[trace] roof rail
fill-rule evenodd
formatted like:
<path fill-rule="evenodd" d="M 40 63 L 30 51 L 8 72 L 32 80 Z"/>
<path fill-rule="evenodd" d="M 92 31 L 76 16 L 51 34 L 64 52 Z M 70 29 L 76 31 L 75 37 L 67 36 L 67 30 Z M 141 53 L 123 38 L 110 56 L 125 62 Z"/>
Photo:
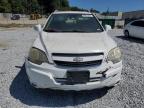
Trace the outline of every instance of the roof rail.
<path fill-rule="evenodd" d="M 91 11 L 89 10 L 82 10 L 80 11 L 86 12 L 90 12 L 91 14 Z M 54 12 L 58 12 L 61 11 L 57 9 L 55 10 L 54 11 Z"/>

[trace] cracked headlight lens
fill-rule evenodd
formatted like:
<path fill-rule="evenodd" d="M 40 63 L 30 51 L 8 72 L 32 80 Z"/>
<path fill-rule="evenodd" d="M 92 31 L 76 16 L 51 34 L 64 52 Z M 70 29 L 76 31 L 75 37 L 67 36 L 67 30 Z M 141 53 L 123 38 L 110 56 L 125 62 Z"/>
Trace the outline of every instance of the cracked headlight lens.
<path fill-rule="evenodd" d="M 121 61 L 122 59 L 122 55 L 119 47 L 117 47 L 109 51 L 107 60 L 110 61 L 114 62 L 112 63 L 117 63 Z"/>
<path fill-rule="evenodd" d="M 45 52 L 42 51 L 42 50 L 32 47 L 30 50 L 28 58 L 28 60 L 32 62 L 33 63 L 40 65 L 45 62 L 48 62 L 47 56 L 46 56 Z"/>

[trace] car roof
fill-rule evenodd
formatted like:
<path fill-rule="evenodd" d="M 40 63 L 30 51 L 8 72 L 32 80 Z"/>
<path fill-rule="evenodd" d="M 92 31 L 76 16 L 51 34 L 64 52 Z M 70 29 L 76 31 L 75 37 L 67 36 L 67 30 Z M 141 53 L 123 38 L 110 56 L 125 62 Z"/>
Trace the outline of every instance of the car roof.
<path fill-rule="evenodd" d="M 53 14 L 92 14 L 92 13 L 84 11 L 57 11 L 53 12 Z"/>
<path fill-rule="evenodd" d="M 131 24 L 136 21 L 144 21 L 144 19 L 136 19 L 138 20 L 134 20 L 128 23 L 129 24 Z"/>
<path fill-rule="evenodd" d="M 144 21 L 144 19 L 138 19 L 143 21 Z"/>

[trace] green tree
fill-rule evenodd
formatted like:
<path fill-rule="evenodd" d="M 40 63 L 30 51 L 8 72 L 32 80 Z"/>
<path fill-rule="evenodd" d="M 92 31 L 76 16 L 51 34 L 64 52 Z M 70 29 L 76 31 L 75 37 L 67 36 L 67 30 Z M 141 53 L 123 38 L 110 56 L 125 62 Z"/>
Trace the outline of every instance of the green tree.
<path fill-rule="evenodd" d="M 70 7 L 70 10 L 75 11 L 87 11 L 89 10 L 77 7 L 73 6 L 75 7 Z"/>
<path fill-rule="evenodd" d="M 63 7 L 69 7 L 69 2 L 66 0 L 59 0 L 61 1 L 60 5 Z"/>
<path fill-rule="evenodd" d="M 71 10 L 74 11 L 81 11 L 81 9 L 77 7 L 73 6 L 75 7 L 71 7 Z"/>
<path fill-rule="evenodd" d="M 21 5 L 23 6 L 22 11 L 22 13 L 28 14 L 29 10 L 28 12 L 28 7 L 29 1 L 27 0 L 21 0 Z"/>
<path fill-rule="evenodd" d="M 58 9 L 63 10 L 64 8 L 64 10 L 69 8 L 69 4 L 68 0 L 38 0 L 38 2 L 39 2 L 41 6 L 43 6 L 45 11 L 48 13 L 54 12 L 53 11 Z"/>
<path fill-rule="evenodd" d="M 37 0 L 9 0 L 10 3 L 12 8 L 12 12 L 15 13 L 31 13 L 38 12 L 40 8 L 39 4 Z"/>
<path fill-rule="evenodd" d="M 11 5 L 8 0 L 0 0 L 0 12 L 11 12 Z"/>
<path fill-rule="evenodd" d="M 11 4 L 12 12 L 13 13 L 22 13 L 24 8 L 22 4 L 22 1 L 20 0 L 9 0 Z"/>
<path fill-rule="evenodd" d="M 31 0 L 31 12 L 34 13 L 38 13 L 40 11 L 40 7 L 38 1 L 36 0 Z"/>

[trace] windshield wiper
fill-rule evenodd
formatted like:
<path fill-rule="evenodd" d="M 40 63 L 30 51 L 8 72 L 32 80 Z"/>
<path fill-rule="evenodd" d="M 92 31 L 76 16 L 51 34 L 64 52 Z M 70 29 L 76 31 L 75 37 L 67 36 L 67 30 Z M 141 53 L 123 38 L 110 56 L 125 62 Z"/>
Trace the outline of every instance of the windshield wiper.
<path fill-rule="evenodd" d="M 77 30 L 72 30 L 72 32 L 85 32 L 87 31 Z"/>
<path fill-rule="evenodd" d="M 77 30 L 72 30 L 68 31 L 60 31 L 63 32 L 85 32 L 87 31 Z"/>
<path fill-rule="evenodd" d="M 45 32 L 60 32 L 58 30 L 52 29 L 44 29 Z"/>

